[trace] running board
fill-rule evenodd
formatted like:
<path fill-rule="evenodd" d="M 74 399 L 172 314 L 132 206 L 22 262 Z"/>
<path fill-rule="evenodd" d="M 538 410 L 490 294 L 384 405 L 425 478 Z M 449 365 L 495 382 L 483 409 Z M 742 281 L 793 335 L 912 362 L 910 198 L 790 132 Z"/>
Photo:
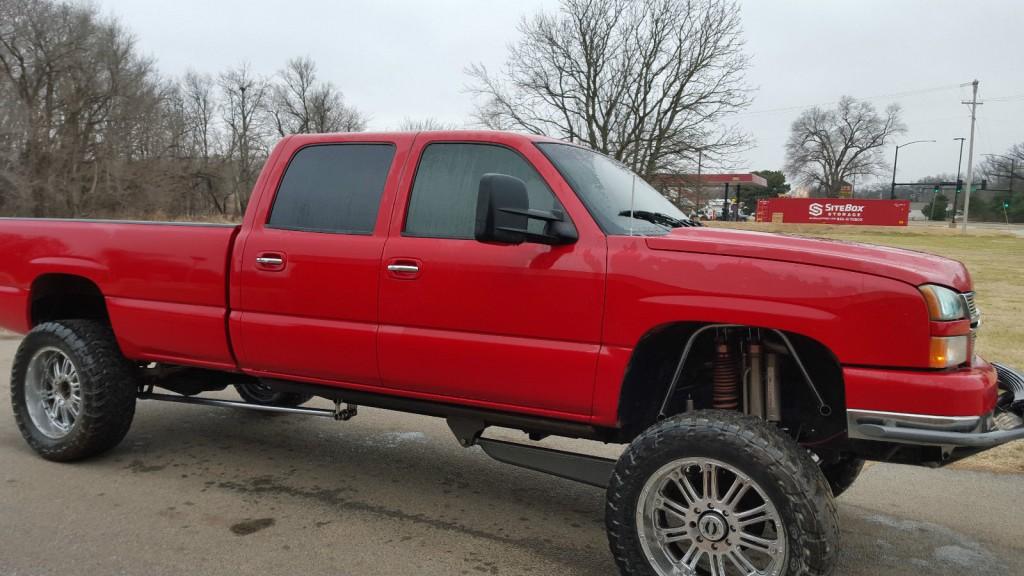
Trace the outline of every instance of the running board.
<path fill-rule="evenodd" d="M 167 402 L 244 409 L 258 411 L 317 416 L 340 420 L 345 420 L 351 417 L 349 412 L 352 408 L 334 410 L 310 408 L 275 406 L 252 404 L 246 402 L 187 396 L 182 396 L 158 393 L 145 392 L 139 394 L 138 398 L 142 400 L 151 400 Z"/>
<path fill-rule="evenodd" d="M 593 456 L 479 437 L 476 441 L 488 456 L 498 461 L 601 488 L 607 488 L 616 464 L 615 460 Z"/>

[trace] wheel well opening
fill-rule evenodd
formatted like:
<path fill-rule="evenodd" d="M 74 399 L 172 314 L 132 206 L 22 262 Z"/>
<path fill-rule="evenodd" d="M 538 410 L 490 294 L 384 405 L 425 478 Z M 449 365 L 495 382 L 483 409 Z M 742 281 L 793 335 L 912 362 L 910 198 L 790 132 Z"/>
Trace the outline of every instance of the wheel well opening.
<path fill-rule="evenodd" d="M 80 276 L 65 274 L 47 274 L 39 277 L 32 283 L 30 302 L 30 319 L 32 326 L 49 321 L 64 319 L 85 319 L 98 320 L 109 325 L 109 318 L 104 297 L 97 285 L 90 280 Z"/>
<path fill-rule="evenodd" d="M 755 327 L 733 326 L 726 329 L 710 328 L 706 323 L 677 323 L 657 327 L 646 334 L 635 348 L 623 381 L 619 407 L 620 434 L 623 441 L 629 441 L 658 420 L 664 402 L 666 416 L 686 411 L 689 406 L 695 409 L 721 408 L 721 398 L 715 399 L 716 357 L 722 342 L 728 343 L 734 370 L 725 372 L 738 380 L 733 409 L 766 417 L 768 410 L 762 405 L 760 412 L 748 394 L 751 390 L 749 348 L 751 342 L 762 344 L 766 356 L 770 352 L 777 362 L 777 378 L 781 403 L 774 420 L 801 443 L 818 446 L 845 439 L 845 393 L 841 365 L 829 349 L 815 340 L 798 334 L 783 332 L 784 339 L 773 330 Z M 691 348 L 678 381 L 669 399 L 665 402 L 680 359 L 692 338 Z M 801 363 L 808 374 L 810 384 L 800 368 Z M 794 354 L 789 351 L 786 341 L 792 346 Z M 822 396 L 820 401 L 814 389 Z"/>

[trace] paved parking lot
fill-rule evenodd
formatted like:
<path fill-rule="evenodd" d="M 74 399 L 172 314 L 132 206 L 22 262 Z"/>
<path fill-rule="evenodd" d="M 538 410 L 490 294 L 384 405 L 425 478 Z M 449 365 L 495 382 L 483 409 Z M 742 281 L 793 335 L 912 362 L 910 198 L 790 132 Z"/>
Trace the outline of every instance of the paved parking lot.
<path fill-rule="evenodd" d="M 147 402 L 140 403 L 133 430 L 121 447 L 100 458 L 67 466 L 46 462 L 32 454 L 18 433 L 10 413 L 7 376 L 17 340 L 1 340 L 0 345 L 0 549 L 0 575 L 218 574 L 443 575 L 615 575 L 603 532 L 603 494 L 600 490 L 493 462 L 476 449 L 459 448 L 441 420 L 368 409 L 349 422 Z M 876 465 L 840 500 L 844 546 L 839 574 L 1024 574 L 1021 477 Z"/>

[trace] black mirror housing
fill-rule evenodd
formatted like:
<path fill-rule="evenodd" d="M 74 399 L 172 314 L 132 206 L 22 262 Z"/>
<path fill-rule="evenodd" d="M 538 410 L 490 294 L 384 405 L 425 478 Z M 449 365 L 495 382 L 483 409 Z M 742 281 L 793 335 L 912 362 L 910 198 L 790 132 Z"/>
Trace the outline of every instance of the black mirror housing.
<path fill-rule="evenodd" d="M 489 173 L 482 176 L 479 184 L 475 228 L 475 239 L 481 242 L 512 244 L 531 242 L 553 245 L 573 243 L 578 239 L 577 232 L 561 211 L 547 211 L 533 210 L 529 208 L 529 197 L 525 183 L 517 178 L 502 174 Z M 547 222 L 544 233 L 540 234 L 528 231 L 529 219 L 541 220 Z"/>
<path fill-rule="evenodd" d="M 523 212 L 529 209 L 529 201 L 526 186 L 522 180 L 507 175 L 490 173 L 482 176 L 479 186 L 476 216 L 475 237 L 478 241 L 514 244 L 525 242 L 525 236 L 518 231 L 526 231 L 528 224 L 528 218 Z M 515 212 L 508 212 L 509 208 Z"/>

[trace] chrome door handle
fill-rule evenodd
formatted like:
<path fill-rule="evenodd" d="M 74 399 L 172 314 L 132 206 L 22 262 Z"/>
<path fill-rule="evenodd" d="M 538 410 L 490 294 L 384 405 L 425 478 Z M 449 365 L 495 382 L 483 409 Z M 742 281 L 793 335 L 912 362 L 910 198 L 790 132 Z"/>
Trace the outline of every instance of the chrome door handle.
<path fill-rule="evenodd" d="M 419 271 L 419 266 L 412 264 L 389 264 L 386 269 L 391 272 L 402 273 L 415 273 Z"/>
<path fill-rule="evenodd" d="M 270 266 L 280 266 L 284 264 L 283 258 L 277 257 L 262 256 L 256 258 L 256 263 L 258 264 Z"/>

